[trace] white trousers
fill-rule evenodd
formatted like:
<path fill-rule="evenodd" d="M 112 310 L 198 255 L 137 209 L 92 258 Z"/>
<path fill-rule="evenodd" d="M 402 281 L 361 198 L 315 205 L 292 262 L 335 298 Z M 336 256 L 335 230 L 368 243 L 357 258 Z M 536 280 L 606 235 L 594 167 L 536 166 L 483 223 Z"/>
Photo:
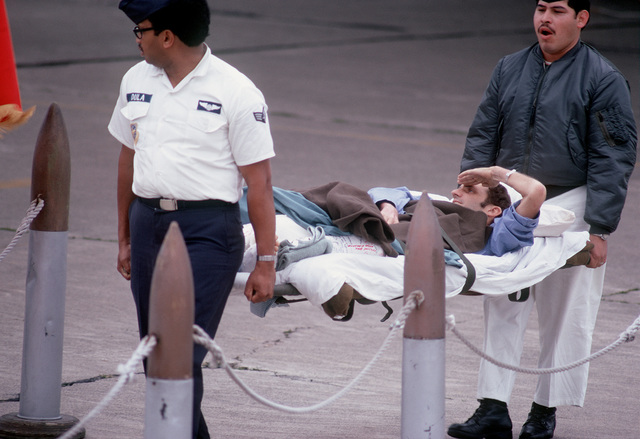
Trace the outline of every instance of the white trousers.
<path fill-rule="evenodd" d="M 484 349 L 489 356 L 511 365 L 519 365 L 523 347 L 524 334 L 528 319 L 535 303 L 538 315 L 540 352 L 538 368 L 560 367 L 590 355 L 593 332 L 604 283 L 605 265 L 594 270 L 583 266 L 559 270 L 531 288 L 529 300 L 522 302 L 512 302 L 505 296 L 484 297 L 485 334 Z M 586 393 L 589 363 L 571 370 L 554 374 L 540 375 L 534 399 L 536 403 L 549 407 L 568 405 L 583 406 Z M 509 403 L 517 373 L 496 366 L 485 360 L 481 360 L 478 387 L 478 398 L 491 398 Z M 586 187 L 581 187 L 549 200 L 545 203 L 559 205 L 576 213 L 576 221 L 569 230 L 584 231 L 589 227 L 583 220 L 586 201 Z"/>

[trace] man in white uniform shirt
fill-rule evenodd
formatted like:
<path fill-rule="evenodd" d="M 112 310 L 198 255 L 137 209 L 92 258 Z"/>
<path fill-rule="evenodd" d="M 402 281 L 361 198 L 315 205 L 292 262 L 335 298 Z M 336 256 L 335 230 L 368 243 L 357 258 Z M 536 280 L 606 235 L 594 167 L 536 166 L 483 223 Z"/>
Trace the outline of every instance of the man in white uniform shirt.
<path fill-rule="evenodd" d="M 262 94 L 248 78 L 226 63 L 213 55 L 204 41 L 209 32 L 210 14 L 206 0 L 122 0 L 119 6 L 136 25 L 134 34 L 144 60 L 130 69 L 123 78 L 118 99 L 109 126 L 109 131 L 122 145 L 118 166 L 118 270 L 125 279 L 129 279 L 137 309 L 140 337 L 147 335 L 150 285 L 156 257 L 170 223 L 176 220 L 186 241 L 193 271 L 195 295 L 195 322 L 214 337 L 243 255 L 244 241 L 238 203 L 242 193 L 243 179 L 248 188 L 249 215 L 255 231 L 258 250 L 258 262 L 247 283 L 244 295 L 253 302 L 260 302 L 272 297 L 275 278 L 275 218 L 271 182 L 270 158 L 275 155 L 267 117 L 267 107 Z M 201 364 L 207 352 L 201 345 L 195 345 L 193 362 L 194 392 L 193 438 L 210 438 L 200 407 L 203 392 Z"/>

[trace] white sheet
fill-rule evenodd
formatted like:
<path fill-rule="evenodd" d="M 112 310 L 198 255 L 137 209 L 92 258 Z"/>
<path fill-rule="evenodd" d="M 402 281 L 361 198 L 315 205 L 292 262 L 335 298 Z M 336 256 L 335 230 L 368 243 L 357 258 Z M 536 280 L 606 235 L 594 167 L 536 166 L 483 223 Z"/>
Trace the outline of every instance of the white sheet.
<path fill-rule="evenodd" d="M 403 295 L 404 255 L 395 258 L 350 254 L 327 254 L 302 260 L 277 273 L 277 283 L 290 283 L 314 305 L 320 305 L 336 295 L 343 283 L 347 283 L 367 299 L 378 301 L 390 300 Z M 536 283 L 564 265 L 566 260 L 584 247 L 588 238 L 588 232 L 565 232 L 561 237 L 535 238 L 533 246 L 500 257 L 469 254 L 467 256 L 476 269 L 476 279 L 471 291 L 489 295 L 501 295 L 513 293 Z M 451 297 L 459 294 L 466 279 L 466 267 L 460 268 L 446 266 L 446 296 Z"/>
<path fill-rule="evenodd" d="M 331 253 L 302 260 L 293 264 L 276 274 L 276 284 L 290 283 L 314 305 L 320 305 L 335 295 L 343 284 L 347 283 L 367 299 L 377 301 L 390 300 L 403 295 L 404 255 L 394 258 L 360 254 Z M 582 249 L 588 240 L 588 232 L 565 232 L 558 236 L 534 238 L 534 245 L 499 257 L 467 254 L 468 258 L 476 269 L 476 280 L 472 287 L 472 291 L 489 295 L 501 295 L 513 293 L 536 283 L 564 265 L 567 259 Z M 446 266 L 446 296 L 451 297 L 459 294 L 465 281 L 467 272 L 466 267 L 460 268 Z M 279 216 L 277 223 L 277 232 L 279 239 L 303 239 L 307 232 L 287 218 Z M 236 287 L 241 287 L 255 264 L 255 245 L 248 245 L 243 266 L 236 279 Z"/>

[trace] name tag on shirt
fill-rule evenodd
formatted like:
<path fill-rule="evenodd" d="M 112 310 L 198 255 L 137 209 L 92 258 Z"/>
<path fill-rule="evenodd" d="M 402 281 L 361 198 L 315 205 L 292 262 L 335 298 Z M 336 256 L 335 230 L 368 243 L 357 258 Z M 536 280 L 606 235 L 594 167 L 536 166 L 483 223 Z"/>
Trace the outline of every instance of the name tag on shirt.
<path fill-rule="evenodd" d="M 150 103 L 152 96 L 151 94 L 141 93 L 127 93 L 126 98 L 127 98 L 127 102 L 141 102 Z"/>

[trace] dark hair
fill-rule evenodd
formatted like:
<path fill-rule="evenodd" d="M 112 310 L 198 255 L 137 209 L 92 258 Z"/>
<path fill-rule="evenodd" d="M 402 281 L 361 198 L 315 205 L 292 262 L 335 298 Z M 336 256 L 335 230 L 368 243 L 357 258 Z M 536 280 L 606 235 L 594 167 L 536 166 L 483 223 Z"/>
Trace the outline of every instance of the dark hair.
<path fill-rule="evenodd" d="M 503 211 L 511 206 L 511 200 L 508 192 L 505 186 L 499 184 L 495 187 L 488 188 L 488 192 L 487 197 L 483 203 L 481 203 L 481 206 L 484 207 L 489 204 L 491 204 L 500 207 Z"/>
<path fill-rule="evenodd" d="M 590 12 L 590 0 L 568 0 L 568 5 L 577 13 L 583 10 Z"/>
<path fill-rule="evenodd" d="M 590 0 L 568 0 L 567 2 L 569 7 L 570 7 L 577 13 L 583 10 L 590 12 Z M 551 3 L 561 0 L 545 0 L 546 2 Z M 536 5 L 538 2 L 538 0 L 536 0 Z"/>
<path fill-rule="evenodd" d="M 148 17 L 154 29 L 156 36 L 163 30 L 170 30 L 184 43 L 188 46 L 193 47 L 197 46 L 203 43 L 209 34 L 210 18 L 210 12 L 206 0 L 178 0 L 155 12 Z"/>

